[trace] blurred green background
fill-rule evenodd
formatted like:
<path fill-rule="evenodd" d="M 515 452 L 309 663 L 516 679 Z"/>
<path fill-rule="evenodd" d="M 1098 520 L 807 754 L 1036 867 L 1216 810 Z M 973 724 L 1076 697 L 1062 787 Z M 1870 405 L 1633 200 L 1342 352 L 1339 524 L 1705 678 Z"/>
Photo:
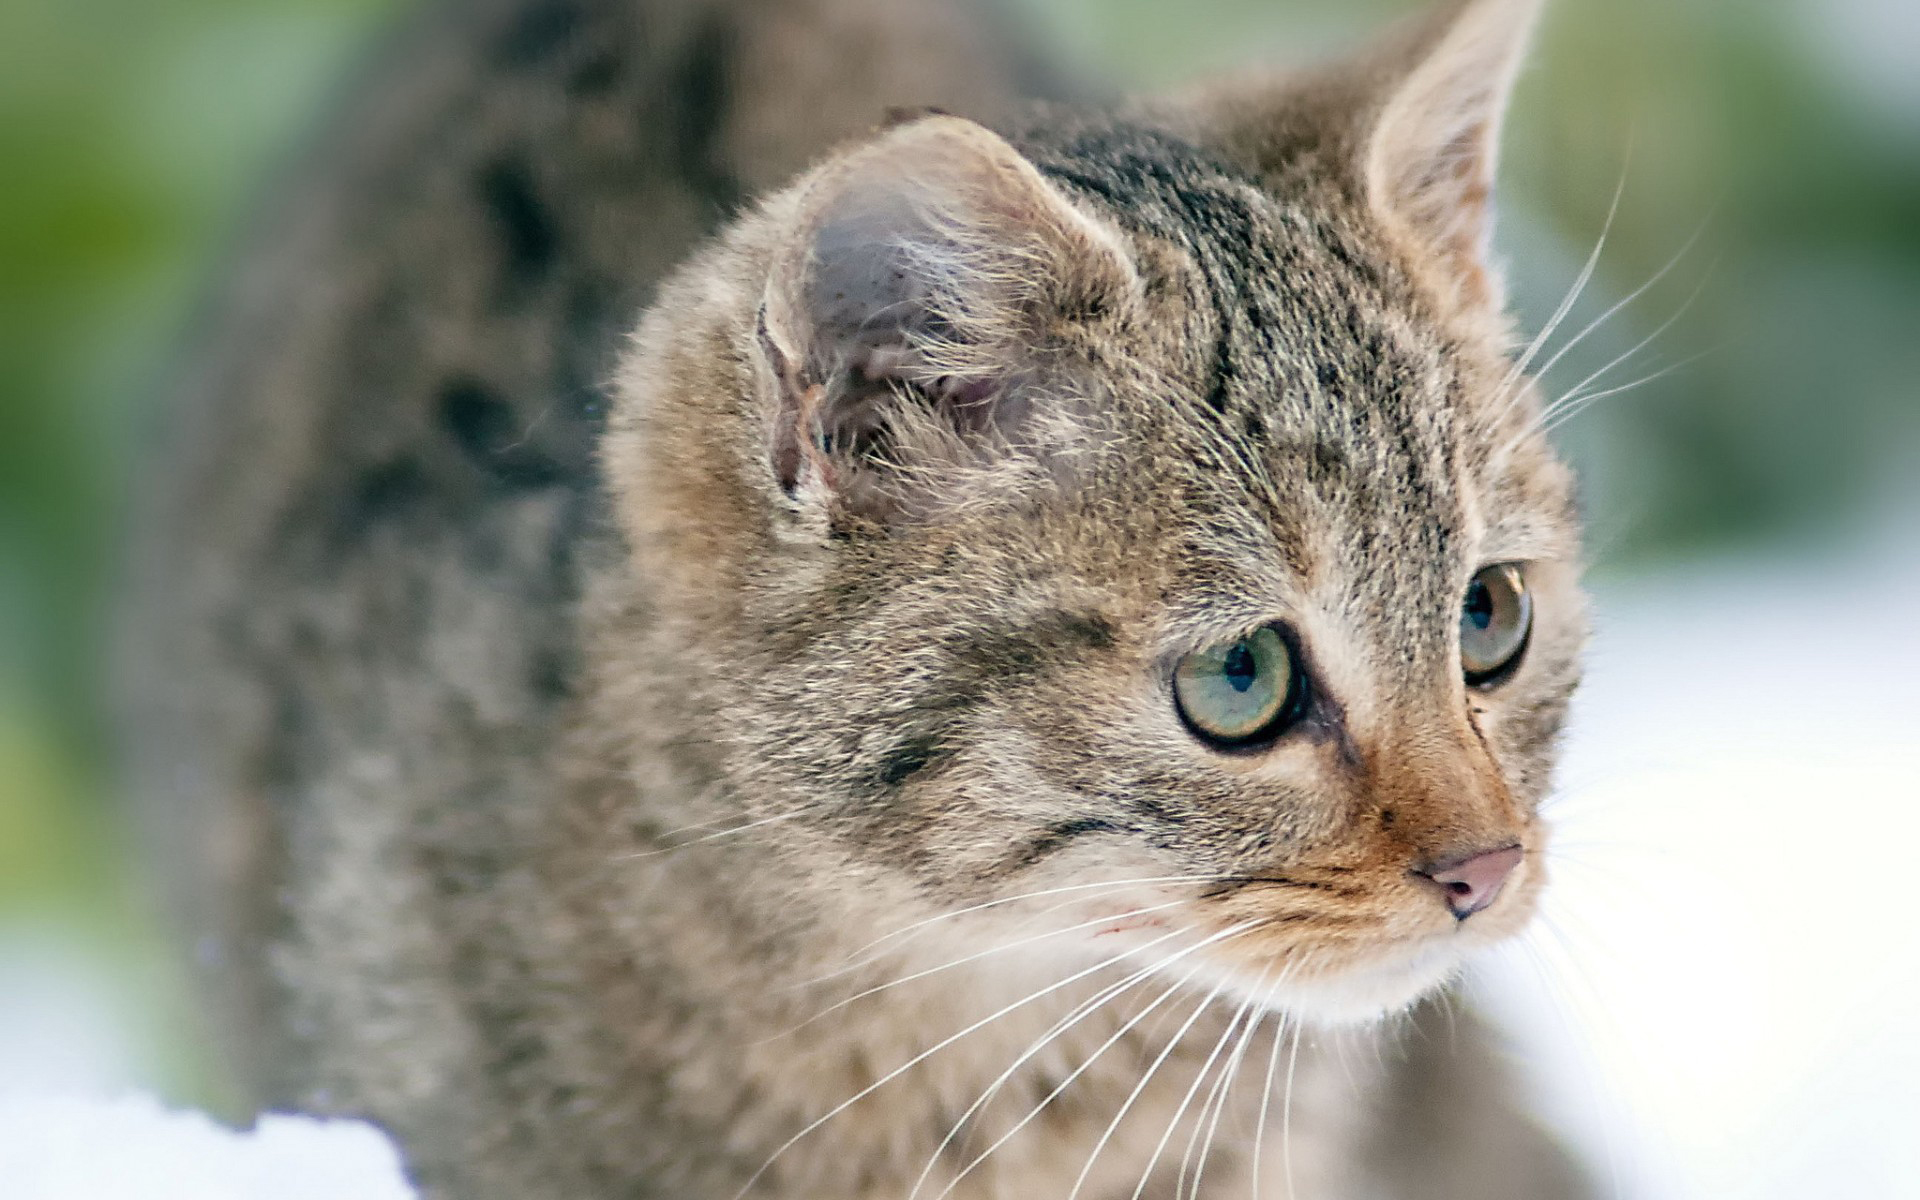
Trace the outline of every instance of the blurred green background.
<path fill-rule="evenodd" d="M 1920 4 L 1908 0 L 1557 0 L 1518 98 L 1508 137 L 1500 242 L 1529 334 L 1554 310 L 1598 237 L 1624 171 L 1624 194 L 1595 277 L 1549 349 L 1658 274 L 1658 282 L 1563 358 L 1547 383 L 1566 390 L 1681 315 L 1598 386 L 1624 384 L 1677 363 L 1675 373 L 1608 398 L 1564 427 L 1563 439 L 1582 468 L 1600 573 L 1633 573 L 1742 548 L 1789 555 L 1864 537 L 1920 513 Z M 134 1074 L 185 1098 L 203 1098 L 183 1001 L 128 865 L 138 858 L 116 818 L 99 684 L 126 481 L 175 352 L 202 296 L 241 240 L 250 208 L 323 120 L 345 77 L 409 0 L 11 0 L 0 7 L 0 945 L 43 945 L 114 1001 Z M 1418 6 L 1398 0 L 1022 0 L 1033 27 L 1092 77 L 1164 87 L 1228 66 L 1313 59 Z"/>

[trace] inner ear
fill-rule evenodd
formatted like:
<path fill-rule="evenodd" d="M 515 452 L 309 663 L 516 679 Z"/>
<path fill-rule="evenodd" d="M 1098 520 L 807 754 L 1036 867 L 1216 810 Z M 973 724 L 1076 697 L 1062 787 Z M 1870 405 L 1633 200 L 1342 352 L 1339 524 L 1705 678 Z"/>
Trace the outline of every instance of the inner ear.
<path fill-rule="evenodd" d="M 881 507 L 880 491 L 910 490 L 942 463 L 1008 454 L 1021 445 L 1033 402 L 1029 385 L 1036 362 L 1068 313 L 1094 311 L 1133 284 L 1132 270 L 1117 236 L 1079 210 L 1003 139 L 970 121 L 939 115 L 896 128 L 823 168 L 802 193 L 800 221 L 775 261 L 761 313 L 760 344 L 778 391 L 771 460 L 782 487 L 794 494 L 810 482 L 825 487 L 844 508 Z"/>
<path fill-rule="evenodd" d="M 1367 140 L 1363 177 L 1375 208 L 1401 223 L 1442 258 L 1466 298 L 1497 307 L 1502 301 L 1500 283 L 1488 259 L 1500 133 L 1509 96 L 1538 14 L 1538 0 L 1466 0 L 1449 19 L 1432 25 L 1407 55 L 1405 72 L 1388 94 Z"/>

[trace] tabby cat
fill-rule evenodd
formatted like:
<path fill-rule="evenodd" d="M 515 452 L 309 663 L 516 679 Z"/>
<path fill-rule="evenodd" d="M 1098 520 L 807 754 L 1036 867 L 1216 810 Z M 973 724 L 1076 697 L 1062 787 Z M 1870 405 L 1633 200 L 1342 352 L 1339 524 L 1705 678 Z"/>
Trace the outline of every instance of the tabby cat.
<path fill-rule="evenodd" d="M 143 509 L 129 628 L 130 765 L 200 963 L 218 1036 L 255 1105 L 370 1116 L 394 1132 L 425 1195 L 483 1200 L 1127 1200 L 1214 1197 L 1552 1199 L 1586 1194 L 1574 1169 L 1519 1113 L 1484 1030 L 1426 1005 L 1472 953 L 1521 929 L 1544 882 L 1540 803 L 1584 637 L 1570 477 L 1542 436 L 1486 244 L 1500 115 L 1534 14 L 1531 0 L 1458 0 L 1347 63 L 1126 105 L 1074 104 L 990 14 L 944 0 L 489 0 L 435 9 L 396 42 L 261 234 L 181 386 Z"/>

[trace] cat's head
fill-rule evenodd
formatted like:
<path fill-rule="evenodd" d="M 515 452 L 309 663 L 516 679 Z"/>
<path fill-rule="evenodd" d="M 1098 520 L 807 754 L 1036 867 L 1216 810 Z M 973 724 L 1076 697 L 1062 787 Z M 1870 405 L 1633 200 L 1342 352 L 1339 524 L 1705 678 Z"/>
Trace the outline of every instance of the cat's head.
<path fill-rule="evenodd" d="M 1540 803 L 1584 635 L 1570 479 L 1537 429 L 1538 400 L 1514 370 L 1496 274 L 1484 257 L 1498 120 L 1532 13 L 1529 0 L 1475 0 L 1356 62 L 1286 82 L 1227 87 L 1107 118 L 1049 112 L 1003 134 L 938 113 L 904 121 L 844 150 L 748 217 L 666 289 L 643 327 L 606 445 L 609 480 L 674 654 L 674 682 L 747 817 L 781 819 L 769 832 L 857 886 L 959 909 L 1040 893 L 1089 946 L 1171 953 L 1216 938 L 1178 960 L 1304 1011 L 1349 1017 L 1401 1006 L 1528 917 L 1543 879 Z"/>

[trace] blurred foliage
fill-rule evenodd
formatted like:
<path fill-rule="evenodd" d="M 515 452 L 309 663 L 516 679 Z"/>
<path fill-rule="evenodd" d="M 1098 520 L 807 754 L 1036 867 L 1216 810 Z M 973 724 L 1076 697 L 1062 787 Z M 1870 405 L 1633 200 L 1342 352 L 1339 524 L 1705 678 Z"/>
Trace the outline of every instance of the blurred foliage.
<path fill-rule="evenodd" d="M 118 995 L 139 999 L 121 1018 L 134 1036 L 183 1027 L 177 979 L 131 877 L 125 831 L 111 810 L 107 735 L 98 703 L 119 527 L 134 450 L 184 328 L 264 178 L 314 120 L 351 57 L 393 5 L 386 0 L 13 0 L 0 6 L 0 555 L 0 932 L 56 940 L 93 959 Z M 204 1093 L 192 1053 L 176 1039 L 147 1036 L 134 1065 L 180 1092 Z"/>
<path fill-rule="evenodd" d="M 1742 538 L 1843 536 L 1868 512 L 1912 499 L 1920 421 L 1920 7 L 1909 0 L 1557 0 L 1511 123 L 1500 239 L 1524 327 L 1536 330 L 1579 272 L 1625 171 L 1624 195 L 1593 280 L 1546 353 L 1660 272 L 1703 226 L 1707 232 L 1652 287 L 1557 363 L 1548 390 L 1569 388 L 1658 329 L 1698 291 L 1682 318 L 1595 386 L 1611 386 L 1705 354 L 1668 377 L 1606 399 L 1564 430 L 1584 473 L 1601 561 L 1618 567 Z M 278 164 L 293 160 L 356 58 L 406 0 L 12 0 L 0 7 L 0 884 L 0 922 L 29 913 L 60 920 L 125 962 L 150 933 L 130 896 L 109 811 L 97 693 L 118 526 L 133 453 L 195 306 Z M 1416 6 L 1392 0 L 1025 0 L 1035 25 L 1096 75 L 1158 87 L 1237 66 L 1313 59 Z"/>

